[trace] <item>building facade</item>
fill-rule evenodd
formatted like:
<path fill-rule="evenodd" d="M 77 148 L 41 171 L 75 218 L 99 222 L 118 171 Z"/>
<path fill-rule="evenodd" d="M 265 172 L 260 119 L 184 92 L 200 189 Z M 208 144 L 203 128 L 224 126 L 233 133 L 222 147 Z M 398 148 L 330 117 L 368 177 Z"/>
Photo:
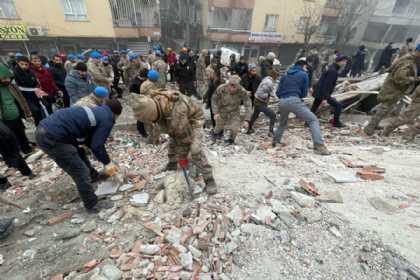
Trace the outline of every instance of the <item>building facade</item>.
<path fill-rule="evenodd" d="M 10 30 L 14 26 L 23 26 L 26 30 L 27 40 L 3 36 L 0 41 L 2 54 L 10 51 L 14 52 L 19 51 L 25 53 L 33 51 L 38 51 L 48 55 L 62 51 L 71 52 L 79 52 L 91 48 L 109 49 L 127 47 L 140 48 L 152 40 L 160 37 L 160 26 L 159 5 L 157 0 L 31 0 L 0 0 L 0 27 L 4 30 Z"/>
<path fill-rule="evenodd" d="M 316 5 L 322 6 L 326 2 L 323 0 L 298 0 L 294 1 L 286 0 L 204 0 L 202 2 L 203 24 L 203 34 L 202 47 L 213 49 L 215 48 L 226 47 L 232 48 L 246 57 L 251 61 L 256 61 L 259 55 L 266 55 L 269 51 L 273 51 L 283 57 L 290 57 L 291 52 L 293 57 L 296 52 L 303 44 L 304 37 L 299 26 L 303 16 L 303 10 L 308 4 L 315 9 Z M 315 38 L 314 42 L 319 42 L 319 38 Z"/>

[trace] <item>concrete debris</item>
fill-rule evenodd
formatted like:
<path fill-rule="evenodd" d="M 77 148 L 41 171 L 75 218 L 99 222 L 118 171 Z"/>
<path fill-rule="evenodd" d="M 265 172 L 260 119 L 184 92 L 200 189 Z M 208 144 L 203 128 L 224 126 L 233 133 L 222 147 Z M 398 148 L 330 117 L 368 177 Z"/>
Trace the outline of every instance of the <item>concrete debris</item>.
<path fill-rule="evenodd" d="M 157 245 L 143 245 L 140 247 L 140 251 L 142 254 L 149 255 L 153 255 L 157 254 L 160 250 L 160 247 Z"/>
<path fill-rule="evenodd" d="M 134 188 L 134 185 L 132 184 L 124 184 L 126 185 L 122 185 L 119 189 L 120 192 L 125 192 L 130 190 Z"/>
<path fill-rule="evenodd" d="M 81 228 L 82 232 L 88 233 L 94 231 L 97 227 L 96 221 L 94 220 L 90 220 L 92 221 L 89 221 L 82 225 Z"/>
<path fill-rule="evenodd" d="M 1 253 L 0 255 L 0 265 L 3 265 L 4 261 L 4 257 Z"/>
<path fill-rule="evenodd" d="M 32 163 L 38 160 L 45 154 L 42 150 L 38 150 L 27 158 L 26 157 L 26 162 L 28 163 Z"/>
<path fill-rule="evenodd" d="M 314 207 L 316 202 L 314 198 L 297 192 L 291 192 L 291 195 L 292 197 L 299 206 L 305 208 L 310 208 Z"/>
<path fill-rule="evenodd" d="M 145 193 L 138 193 L 140 194 L 135 194 L 131 197 L 130 201 L 131 205 L 135 206 L 139 206 L 142 207 L 147 205 L 149 201 L 149 194 Z"/>
<path fill-rule="evenodd" d="M 193 267 L 193 257 L 191 253 L 192 252 L 190 252 L 186 253 L 180 254 L 180 259 L 182 267 L 188 271 L 192 271 Z"/>
<path fill-rule="evenodd" d="M 327 175 L 334 179 L 335 182 L 338 183 L 354 183 L 359 181 L 355 173 L 351 171 L 345 170 L 335 170 L 333 171 L 327 172 Z"/>
<path fill-rule="evenodd" d="M 321 196 L 317 197 L 316 200 L 323 203 L 343 203 L 343 198 L 340 192 L 338 191 L 324 191 Z"/>
<path fill-rule="evenodd" d="M 121 279 L 123 275 L 120 269 L 113 265 L 104 265 L 101 269 L 101 274 L 108 280 L 119 280 Z"/>
<path fill-rule="evenodd" d="M 113 182 L 111 181 L 105 181 L 107 182 L 103 182 L 98 185 L 98 188 L 95 193 L 98 196 L 104 196 L 112 194 L 114 194 L 118 191 L 118 187 L 120 187 Z"/>

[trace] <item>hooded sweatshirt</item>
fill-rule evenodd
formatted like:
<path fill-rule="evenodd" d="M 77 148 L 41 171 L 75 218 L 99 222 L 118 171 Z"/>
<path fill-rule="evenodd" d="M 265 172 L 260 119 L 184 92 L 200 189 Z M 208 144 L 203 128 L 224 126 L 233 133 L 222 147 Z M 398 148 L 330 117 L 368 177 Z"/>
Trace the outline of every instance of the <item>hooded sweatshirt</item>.
<path fill-rule="evenodd" d="M 279 98 L 283 98 L 294 97 L 303 98 L 307 96 L 309 84 L 309 79 L 308 75 L 301 66 L 297 66 L 295 65 L 288 70 L 287 74 L 283 76 L 280 80 L 279 86 L 277 90 L 276 94 Z"/>
<path fill-rule="evenodd" d="M 269 99 L 272 94 L 273 93 L 275 84 L 272 77 L 271 76 L 267 76 L 267 77 L 263 79 L 257 90 L 255 94 L 255 98 L 264 103 L 268 103 Z"/>

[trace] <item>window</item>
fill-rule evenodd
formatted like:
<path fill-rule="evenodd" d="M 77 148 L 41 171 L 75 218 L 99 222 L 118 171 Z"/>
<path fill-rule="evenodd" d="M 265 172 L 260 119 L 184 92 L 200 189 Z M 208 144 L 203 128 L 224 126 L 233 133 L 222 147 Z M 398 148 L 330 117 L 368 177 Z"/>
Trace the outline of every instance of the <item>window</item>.
<path fill-rule="evenodd" d="M 87 12 L 85 2 L 85 0 L 61 0 L 64 8 L 64 11 L 65 19 L 69 21 L 83 21 L 87 20 Z"/>
<path fill-rule="evenodd" d="M 230 29 L 238 31 L 246 31 L 250 30 L 251 26 L 252 18 L 252 10 L 250 9 L 230 8 L 226 8 L 212 7 L 209 12 L 209 28 L 220 29 Z"/>
<path fill-rule="evenodd" d="M 398 14 L 406 14 L 410 3 L 410 0 L 397 0 L 393 9 L 393 13 Z"/>
<path fill-rule="evenodd" d="M 140 26 L 145 27 L 150 27 L 159 26 L 159 7 L 157 1 L 153 0 L 110 0 L 111 11 L 112 11 L 113 22 L 115 26 L 124 27 Z"/>
<path fill-rule="evenodd" d="M 274 32 L 278 29 L 277 28 L 279 17 L 279 15 L 266 15 L 264 29 L 264 31 L 269 32 Z"/>
<path fill-rule="evenodd" d="M 16 8 L 15 7 L 14 0 L 0 0 L 0 18 L 17 18 Z"/>

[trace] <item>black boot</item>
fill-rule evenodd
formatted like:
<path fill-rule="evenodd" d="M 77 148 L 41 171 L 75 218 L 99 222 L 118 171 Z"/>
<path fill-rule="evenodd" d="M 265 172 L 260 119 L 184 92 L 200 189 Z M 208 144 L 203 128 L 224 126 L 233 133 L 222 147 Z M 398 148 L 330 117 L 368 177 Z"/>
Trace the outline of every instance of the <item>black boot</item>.
<path fill-rule="evenodd" d="M 217 186 L 215 181 L 214 178 L 210 178 L 205 180 L 206 187 L 205 190 L 208 195 L 213 195 L 217 193 Z"/>
<path fill-rule="evenodd" d="M 10 183 L 6 177 L 0 177 L 0 191 L 4 191 L 11 187 L 11 184 Z"/>
<path fill-rule="evenodd" d="M 0 219 L 0 239 L 4 239 L 9 236 L 12 231 L 13 231 L 14 227 L 14 220 L 13 218 L 9 219 L 8 218 L 6 219 Z"/>

